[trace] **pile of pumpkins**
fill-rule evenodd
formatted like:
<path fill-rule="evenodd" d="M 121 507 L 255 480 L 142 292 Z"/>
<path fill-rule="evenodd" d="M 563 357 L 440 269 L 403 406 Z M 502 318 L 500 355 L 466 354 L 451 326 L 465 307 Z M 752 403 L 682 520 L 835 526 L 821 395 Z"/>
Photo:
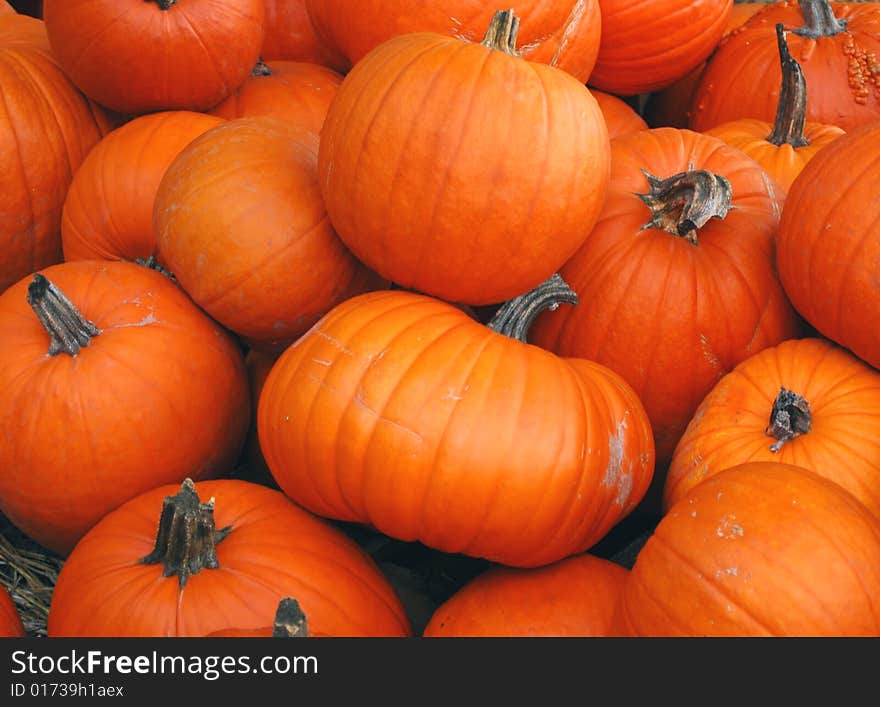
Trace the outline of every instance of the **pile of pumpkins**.
<path fill-rule="evenodd" d="M 467 0 L 43 0 L 38 20 L 0 0 L 0 511 L 32 540 L 65 558 L 49 611 L 48 636 L 532 636 L 880 635 L 880 328 L 880 104 L 880 4 L 810 0 L 734 4 L 731 0 L 511 0 L 511 8 Z M 437 608 L 425 626 L 414 626 L 392 582 L 340 523 L 357 524 L 393 539 L 484 560 L 491 565 Z M 640 512 L 657 520 L 631 568 L 590 552 L 624 520 Z M 15 608 L 0 591 L 0 633 L 23 634 Z"/>

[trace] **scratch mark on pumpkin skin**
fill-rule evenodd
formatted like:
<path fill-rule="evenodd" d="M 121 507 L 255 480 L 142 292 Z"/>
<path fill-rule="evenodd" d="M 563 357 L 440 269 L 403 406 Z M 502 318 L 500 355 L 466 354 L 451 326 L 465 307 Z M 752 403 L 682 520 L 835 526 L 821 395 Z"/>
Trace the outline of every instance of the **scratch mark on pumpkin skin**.
<path fill-rule="evenodd" d="M 150 311 L 141 321 L 124 324 L 120 324 L 112 328 L 112 330 L 124 328 L 139 327 L 143 327 L 161 323 L 155 316 L 153 310 Z"/>
<path fill-rule="evenodd" d="M 712 368 L 718 378 L 722 377 L 724 372 L 720 361 L 713 351 L 705 334 L 700 334 L 700 339 L 701 349 L 704 357 Z"/>
<path fill-rule="evenodd" d="M 609 460 L 605 475 L 602 481 L 602 485 L 607 488 L 617 485 L 617 493 L 613 502 L 623 507 L 629 498 L 633 487 L 633 461 L 624 457 L 625 432 L 627 427 L 626 416 L 619 423 L 615 434 L 609 438 Z"/>
<path fill-rule="evenodd" d="M 368 405 L 365 398 L 366 394 L 363 386 L 359 386 L 355 394 L 354 399 L 355 404 L 359 407 L 377 418 L 378 422 L 383 422 L 392 426 L 414 437 L 421 444 L 424 440 L 422 436 L 417 432 L 409 427 L 397 421 L 390 419 L 384 415 L 380 415 L 375 409 Z"/>
<path fill-rule="evenodd" d="M 342 342 L 321 330 L 316 330 L 315 334 L 330 343 L 342 353 L 346 355 L 354 357 L 356 353 L 343 345 Z"/>
<path fill-rule="evenodd" d="M 332 365 L 332 362 L 328 360 L 322 359 L 318 359 L 312 358 L 314 359 L 311 359 L 313 363 L 324 366 L 328 367 Z"/>

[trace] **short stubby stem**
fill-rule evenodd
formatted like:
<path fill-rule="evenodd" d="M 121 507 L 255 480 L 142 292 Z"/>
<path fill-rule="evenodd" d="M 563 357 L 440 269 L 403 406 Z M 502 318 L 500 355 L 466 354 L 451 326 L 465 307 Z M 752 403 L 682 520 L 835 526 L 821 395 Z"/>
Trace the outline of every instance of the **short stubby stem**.
<path fill-rule="evenodd" d="M 811 431 L 812 420 L 809 402 L 801 396 L 787 389 L 782 387 L 773 404 L 769 424 L 765 432 L 769 436 L 775 438 L 776 442 L 770 446 L 770 450 L 775 453 L 781 450 L 785 443 Z"/>
<path fill-rule="evenodd" d="M 811 39 L 817 39 L 821 37 L 830 37 L 847 30 L 847 22 L 845 18 L 838 19 L 835 15 L 832 7 L 828 0 L 797 0 L 804 18 L 804 25 L 792 31 L 796 34 Z"/>
<path fill-rule="evenodd" d="M 88 346 L 93 338 L 100 335 L 101 331 L 94 323 L 86 319 L 60 289 L 53 283 L 40 273 L 36 273 L 28 288 L 27 301 L 36 314 L 50 338 L 49 356 L 65 353 L 73 357 L 79 353 L 80 349 Z"/>
<path fill-rule="evenodd" d="M 293 598 L 285 598 L 280 601 L 275 617 L 273 627 L 272 637 L 294 638 L 297 637 L 308 637 L 307 619 L 298 602 Z"/>
<path fill-rule="evenodd" d="M 516 42 L 520 21 L 514 14 L 514 9 L 500 10 L 495 12 L 481 44 L 495 50 L 501 51 L 513 56 L 520 56 L 516 48 Z"/>

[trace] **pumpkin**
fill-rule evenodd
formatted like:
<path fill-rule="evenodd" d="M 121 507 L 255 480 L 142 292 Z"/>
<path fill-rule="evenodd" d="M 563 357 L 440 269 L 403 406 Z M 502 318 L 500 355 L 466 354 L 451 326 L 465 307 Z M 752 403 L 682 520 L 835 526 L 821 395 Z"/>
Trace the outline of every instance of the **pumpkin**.
<path fill-rule="evenodd" d="M 79 261 L 51 266 L 11 287 L 0 298 L 0 388 L 4 391 L 0 404 L 0 469 L 0 510 L 27 535 L 47 548 L 65 556 L 85 532 L 107 513 L 133 496 L 161 484 L 202 477 L 230 469 L 240 453 L 248 425 L 248 387 L 242 354 L 228 335 L 202 313 L 180 289 L 161 273 L 129 262 Z"/>
<path fill-rule="evenodd" d="M 501 308 L 488 329 L 454 306 L 431 297 L 400 290 L 379 291 L 354 297 L 335 307 L 279 357 L 266 380 L 258 405 L 258 435 L 267 464 L 282 490 L 302 506 L 324 517 L 369 524 L 390 537 L 514 566 L 542 566 L 588 549 L 636 506 L 651 480 L 654 458 L 650 427 L 639 399 L 617 375 L 591 361 L 563 358 L 500 333 L 509 331 L 521 339 L 522 329 L 540 307 L 570 298 L 570 290 L 553 277 L 547 284 Z"/>
<path fill-rule="evenodd" d="M 189 478 L 179 486 L 162 486 L 142 494 L 107 515 L 78 543 L 59 573 L 49 612 L 47 631 L 50 637 L 173 637 L 201 636 L 226 629 L 259 629 L 275 613 L 280 597 L 295 596 L 315 631 L 328 636 L 407 636 L 411 630 L 396 593 L 368 555 L 340 530 L 291 503 L 281 492 L 242 481 L 226 479 L 193 483 Z"/>
<path fill-rule="evenodd" d="M 783 463 L 753 462 L 731 467 L 697 485 L 669 509 L 643 547 L 625 582 L 614 625 L 621 634 L 641 636 L 880 636 L 880 521 L 842 487 L 803 468 Z"/>
<path fill-rule="evenodd" d="M 777 239 L 779 276 L 791 301 L 801 315 L 824 336 L 847 348 L 876 368 L 880 368 L 880 335 L 870 323 L 880 317 L 880 299 L 877 294 L 880 274 L 880 241 L 876 236 L 875 224 L 880 217 L 880 202 L 876 199 L 874 185 L 880 177 L 880 127 L 876 123 L 840 138 L 819 153 L 804 169 L 792 185 L 781 220 Z"/>
<path fill-rule="evenodd" d="M 355 65 L 374 48 L 397 35 L 421 32 L 430 32 L 458 38 L 467 42 L 479 42 L 493 14 L 494 5 L 478 0 L 430 0 L 414 3 L 410 0 L 306 0 L 306 7 L 316 33 L 326 46 L 345 57 L 348 63 L 346 67 L 334 67 L 345 71 Z M 523 58 L 555 66 L 585 83 L 593 69 L 598 51 L 602 24 L 599 0 L 570 0 L 550 3 L 539 0 L 519 0 L 512 9 L 523 22 L 521 41 Z"/>
<path fill-rule="evenodd" d="M 768 6 L 723 40 L 707 65 L 693 99 L 690 126 L 700 132 L 732 120 L 750 118 L 772 121 L 776 112 L 781 80 L 781 71 L 777 56 L 776 25 L 781 23 L 789 31 L 788 40 L 791 56 L 799 62 L 810 90 L 806 121 L 839 127 L 848 132 L 856 127 L 880 119 L 880 74 L 876 73 L 876 55 L 880 50 L 880 7 L 875 3 L 829 2 L 825 0 L 789 0 Z"/>
<path fill-rule="evenodd" d="M 497 13 L 481 45 L 431 33 L 408 34 L 391 39 L 362 59 L 343 81 L 324 122 L 318 157 L 319 182 L 333 227 L 352 252 L 377 273 L 401 286 L 450 301 L 476 305 L 499 303 L 540 285 L 577 249 L 597 217 L 605 195 L 609 166 L 608 132 L 598 104 L 585 86 L 563 71 L 520 58 L 514 49 L 519 21 L 509 12 Z"/>
<path fill-rule="evenodd" d="M 319 64 L 337 70 L 346 69 L 346 62 L 344 58 L 333 53 L 318 39 L 308 15 L 305 0 L 263 0 L 265 8 L 265 30 L 261 53 L 264 60 L 269 61 L 281 60 Z"/>
<path fill-rule="evenodd" d="M 668 463 L 676 444 L 700 402 L 718 380 L 744 358 L 799 333 L 799 322 L 775 273 L 774 238 L 779 218 L 778 189 L 756 162 L 716 138 L 685 130 L 658 128 L 622 136 L 612 142 L 612 173 L 609 194 L 598 222 L 578 252 L 561 268 L 561 275 L 577 293 L 581 304 L 542 313 L 533 326 L 530 341 L 564 356 L 588 358 L 617 371 L 638 393 L 652 422 L 659 464 Z"/>
<path fill-rule="evenodd" d="M 259 445 L 257 426 L 257 408 L 261 392 L 270 371 L 278 357 L 278 353 L 267 353 L 252 349 L 247 352 L 245 363 L 247 369 L 250 393 L 251 409 L 250 424 L 244 448 L 243 465 L 235 477 L 277 488 L 276 484 L 267 465 Z"/>
<path fill-rule="evenodd" d="M 664 499 L 667 508 L 684 496 L 694 485 L 728 467 L 751 461 L 773 461 L 797 465 L 830 479 L 850 492 L 880 519 L 880 374 L 844 349 L 820 338 L 785 341 L 750 357 L 719 381 L 701 404 L 678 445 L 665 482 Z"/>
<path fill-rule="evenodd" d="M 343 77 L 329 68 L 315 64 L 279 60 L 267 63 L 259 62 L 251 75 L 232 95 L 209 111 L 213 115 L 228 119 L 261 115 L 274 115 L 312 130 L 315 134 L 319 134 L 331 102 Z"/>
<path fill-rule="evenodd" d="M 161 181 L 154 204 L 154 225 L 160 261 L 169 268 L 194 301 L 223 325 L 245 338 L 252 347 L 279 352 L 318 320 L 330 308 L 347 297 L 385 284 L 358 262 L 339 240 L 328 220 L 317 182 L 316 169 L 319 136 L 310 130 L 270 115 L 236 119 L 214 128 L 192 142 L 174 160 Z"/>
<path fill-rule="evenodd" d="M 3 185 L 0 191 L 0 292 L 35 270 L 61 261 L 62 255 L 60 228 L 63 203 L 74 173 L 92 147 L 110 127 L 106 117 L 86 100 L 64 75 L 51 54 L 43 23 L 39 20 L 13 13 L 0 15 L 0 90 L 3 96 L 3 109 L 0 113 L 0 153 L 3 157 Z"/>
<path fill-rule="evenodd" d="M 0 584 L 0 637 L 5 638 L 16 638 L 25 637 L 25 632 L 20 615 L 12 599 L 4 586 Z M 2 12 L 2 7 L 0 7 L 0 12 Z"/>
<path fill-rule="evenodd" d="M 207 634 L 208 637 L 225 637 L 229 638 L 256 637 L 294 638 L 318 637 L 309 631 L 307 618 L 295 598 L 285 596 L 279 603 L 271 626 L 263 626 L 248 629 L 238 628 L 223 629 Z"/>
<path fill-rule="evenodd" d="M 258 59 L 263 39 L 265 12 L 263 0 L 55 0 L 44 0 L 43 14 L 52 50 L 67 75 L 83 92 L 103 106 L 121 113 L 134 114 L 174 109 L 205 110 L 219 103 L 244 81 Z"/>
<path fill-rule="evenodd" d="M 110 133 L 91 151 L 74 177 L 64 203 L 61 225 L 62 246 L 65 261 L 89 259 L 124 260 L 146 259 L 156 254 L 156 241 L 152 224 L 153 204 L 162 177 L 177 154 L 196 137 L 224 122 L 218 118 L 190 111 L 167 111 L 138 117 Z"/>
<path fill-rule="evenodd" d="M 602 23 L 601 43 L 595 67 L 588 80 L 589 85 L 598 89 L 622 95 L 635 95 L 663 89 L 689 73 L 707 58 L 721 39 L 732 7 L 732 0 L 664 0 L 649 2 L 642 0 L 600 0 Z"/>
<path fill-rule="evenodd" d="M 605 120 L 610 140 L 630 132 L 647 129 L 647 125 L 640 115 L 629 105 L 618 97 L 595 89 L 592 93 L 597 102 Z"/>
<path fill-rule="evenodd" d="M 610 636 L 614 611 L 628 573 L 624 567 L 591 554 L 580 554 L 544 567 L 527 569 L 493 567 L 470 581 L 437 608 L 424 630 L 424 637 L 489 637 Z"/>

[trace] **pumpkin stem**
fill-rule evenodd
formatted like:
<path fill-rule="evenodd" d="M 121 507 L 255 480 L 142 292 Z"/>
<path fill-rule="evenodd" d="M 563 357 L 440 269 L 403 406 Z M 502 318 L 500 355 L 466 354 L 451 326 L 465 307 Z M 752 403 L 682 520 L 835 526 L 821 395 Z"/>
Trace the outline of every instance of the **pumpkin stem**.
<path fill-rule="evenodd" d="M 161 10 L 166 11 L 172 6 L 178 2 L 178 0 L 145 0 L 148 2 L 155 2 Z"/>
<path fill-rule="evenodd" d="M 280 602 L 275 616 L 273 628 L 272 637 L 292 638 L 303 637 L 308 637 L 307 619 L 298 602 L 293 598 L 284 598 Z"/>
<path fill-rule="evenodd" d="M 139 561 L 143 564 L 164 564 L 163 577 L 178 575 L 180 589 L 184 587 L 189 577 L 200 572 L 203 568 L 214 569 L 219 567 L 215 547 L 231 532 L 231 525 L 219 530 L 215 529 L 213 497 L 206 504 L 200 501 L 192 480 L 187 477 L 182 484 L 179 493 L 164 498 L 154 550 Z"/>
<path fill-rule="evenodd" d="M 37 272 L 28 288 L 26 299 L 50 337 L 49 356 L 66 353 L 74 358 L 82 348 L 88 346 L 92 338 L 102 333 L 94 323 L 84 318 L 73 304 L 56 285 Z"/>
<path fill-rule="evenodd" d="M 262 57 L 259 57 L 257 62 L 254 68 L 251 73 L 251 76 L 255 77 L 264 76 L 268 76 L 272 74 L 271 68 L 263 61 Z"/>
<path fill-rule="evenodd" d="M 147 258 L 136 258 L 134 262 L 139 265 L 158 272 L 164 275 L 172 281 L 176 282 L 176 279 L 173 273 L 160 265 L 155 255 L 152 255 Z"/>
<path fill-rule="evenodd" d="M 765 432 L 769 436 L 774 437 L 777 441 L 769 448 L 773 453 L 778 452 L 786 442 L 810 431 L 812 422 L 809 402 L 801 396 L 781 386 L 780 392 L 774 401 L 769 424 Z"/>
<path fill-rule="evenodd" d="M 775 121 L 772 132 L 765 140 L 777 146 L 788 143 L 794 147 L 801 147 L 810 144 L 803 133 L 806 119 L 806 84 L 803 72 L 799 64 L 790 54 L 782 23 L 777 23 L 776 29 L 782 72 L 782 80 Z"/>
<path fill-rule="evenodd" d="M 805 24 L 801 27 L 793 30 L 795 34 L 811 39 L 816 39 L 820 37 L 830 37 L 847 30 L 847 18 L 837 18 L 828 0 L 798 0 Z"/>
<path fill-rule="evenodd" d="M 557 272 L 543 283 L 532 290 L 508 301 L 501 306 L 487 325 L 491 330 L 526 343 L 529 329 L 536 317 L 546 309 L 552 311 L 558 308 L 559 304 L 564 302 L 574 305 L 578 304 L 578 296 Z"/>
<path fill-rule="evenodd" d="M 513 56 L 521 56 L 516 47 L 516 42 L 520 21 L 515 15 L 513 9 L 495 11 L 483 40 L 481 44 L 490 48 L 501 51 Z"/>
<path fill-rule="evenodd" d="M 693 170 L 676 174 L 665 179 L 655 177 L 643 169 L 649 188 L 649 194 L 636 194 L 651 210 L 651 219 L 641 229 L 658 228 L 685 239 L 698 246 L 696 231 L 713 217 L 723 219 L 730 208 L 732 190 L 729 181 L 724 177 L 705 170 Z"/>

